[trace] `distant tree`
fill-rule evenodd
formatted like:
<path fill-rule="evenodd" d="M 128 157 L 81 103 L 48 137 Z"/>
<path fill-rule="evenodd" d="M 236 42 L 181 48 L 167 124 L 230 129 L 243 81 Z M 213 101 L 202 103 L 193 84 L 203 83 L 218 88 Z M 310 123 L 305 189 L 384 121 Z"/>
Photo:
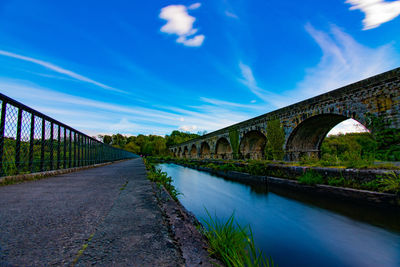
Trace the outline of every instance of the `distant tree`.
<path fill-rule="evenodd" d="M 126 144 L 123 148 L 124 149 L 131 152 L 136 154 L 140 154 L 140 146 L 139 146 L 134 142 L 130 142 Z"/>
<path fill-rule="evenodd" d="M 112 136 L 106 135 L 101 135 L 97 136 L 102 140 L 103 143 L 107 144 L 111 144 L 112 140 Z"/>

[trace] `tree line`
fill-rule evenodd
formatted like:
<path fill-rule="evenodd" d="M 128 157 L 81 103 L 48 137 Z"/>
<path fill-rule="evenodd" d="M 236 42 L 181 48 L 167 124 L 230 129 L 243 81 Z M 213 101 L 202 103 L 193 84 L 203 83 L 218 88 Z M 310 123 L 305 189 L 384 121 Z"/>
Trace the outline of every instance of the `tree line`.
<path fill-rule="evenodd" d="M 150 156 L 165 156 L 170 154 L 168 147 L 179 144 L 186 141 L 199 137 L 201 135 L 185 132 L 175 130 L 169 135 L 162 136 L 154 135 L 143 135 L 141 134 L 137 136 L 125 136 L 121 134 L 107 135 L 99 135 L 99 138 L 105 143 L 113 146 L 119 148 L 126 150 L 139 155 Z"/>

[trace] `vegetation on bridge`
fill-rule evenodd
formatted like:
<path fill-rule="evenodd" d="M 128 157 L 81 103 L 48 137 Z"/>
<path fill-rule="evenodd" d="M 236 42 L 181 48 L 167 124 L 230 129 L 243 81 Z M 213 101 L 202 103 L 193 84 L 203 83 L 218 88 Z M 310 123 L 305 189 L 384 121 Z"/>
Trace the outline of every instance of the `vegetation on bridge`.
<path fill-rule="evenodd" d="M 232 149 L 233 157 L 235 159 L 237 159 L 239 155 L 239 133 L 237 128 L 233 128 L 229 129 L 229 136 Z"/>
<path fill-rule="evenodd" d="M 266 159 L 282 160 L 284 156 L 284 152 L 283 148 L 285 140 L 285 135 L 283 127 L 279 119 L 275 119 L 275 120 L 268 121 L 267 126 L 267 142 L 265 150 L 265 155 Z"/>

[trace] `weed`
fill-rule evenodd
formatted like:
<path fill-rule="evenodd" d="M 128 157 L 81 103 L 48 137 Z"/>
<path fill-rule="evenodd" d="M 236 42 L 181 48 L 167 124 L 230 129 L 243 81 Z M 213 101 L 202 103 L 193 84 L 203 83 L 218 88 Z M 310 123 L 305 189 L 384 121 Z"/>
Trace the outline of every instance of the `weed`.
<path fill-rule="evenodd" d="M 327 185 L 334 186 L 343 186 L 345 183 L 345 181 L 344 177 L 339 177 L 341 178 L 335 177 L 329 177 L 327 183 L 329 184 Z"/>
<path fill-rule="evenodd" d="M 214 256 L 219 259 L 228 266 L 274 266 L 274 260 L 265 258 L 264 254 L 255 246 L 252 232 L 250 226 L 242 227 L 235 222 L 233 213 L 225 223 L 220 221 L 217 217 L 213 218 L 206 209 L 206 211 L 208 218 L 202 220 L 205 226 L 203 232 L 208 241 L 209 247 L 208 249 L 211 256 Z"/>
<path fill-rule="evenodd" d="M 392 172 L 383 177 L 379 180 L 379 183 L 381 187 L 380 190 L 384 192 L 391 192 L 399 194 L 400 192 L 400 174 L 398 173 Z"/>
<path fill-rule="evenodd" d="M 372 181 L 365 182 L 360 185 L 361 188 L 363 189 L 377 191 L 380 189 L 381 185 L 382 184 L 378 181 L 380 180 L 370 180 Z"/>
<path fill-rule="evenodd" d="M 301 176 L 299 177 L 298 182 L 302 184 L 312 185 L 319 184 L 323 184 L 324 182 L 323 176 L 313 170 L 309 170 Z"/>
<path fill-rule="evenodd" d="M 159 169 L 155 168 L 155 166 L 151 163 L 145 159 L 144 160 L 145 166 L 148 171 L 147 176 L 149 180 L 155 182 L 156 184 L 164 186 L 164 187 L 169 193 L 174 200 L 178 200 L 177 196 L 181 194 L 172 184 L 172 178 L 165 172 L 163 172 Z"/>

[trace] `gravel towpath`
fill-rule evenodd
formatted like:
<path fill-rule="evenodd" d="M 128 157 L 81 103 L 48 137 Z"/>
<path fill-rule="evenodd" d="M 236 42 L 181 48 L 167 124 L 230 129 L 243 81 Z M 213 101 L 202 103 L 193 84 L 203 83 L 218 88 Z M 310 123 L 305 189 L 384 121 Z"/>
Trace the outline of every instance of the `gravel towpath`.
<path fill-rule="evenodd" d="M 0 187 L 0 266 L 87 266 L 95 264 L 99 266 L 183 266 L 184 262 L 180 251 L 170 237 L 169 231 L 155 197 L 150 183 L 147 179 L 142 159 L 135 159 L 105 166 L 76 172 L 31 182 Z"/>

